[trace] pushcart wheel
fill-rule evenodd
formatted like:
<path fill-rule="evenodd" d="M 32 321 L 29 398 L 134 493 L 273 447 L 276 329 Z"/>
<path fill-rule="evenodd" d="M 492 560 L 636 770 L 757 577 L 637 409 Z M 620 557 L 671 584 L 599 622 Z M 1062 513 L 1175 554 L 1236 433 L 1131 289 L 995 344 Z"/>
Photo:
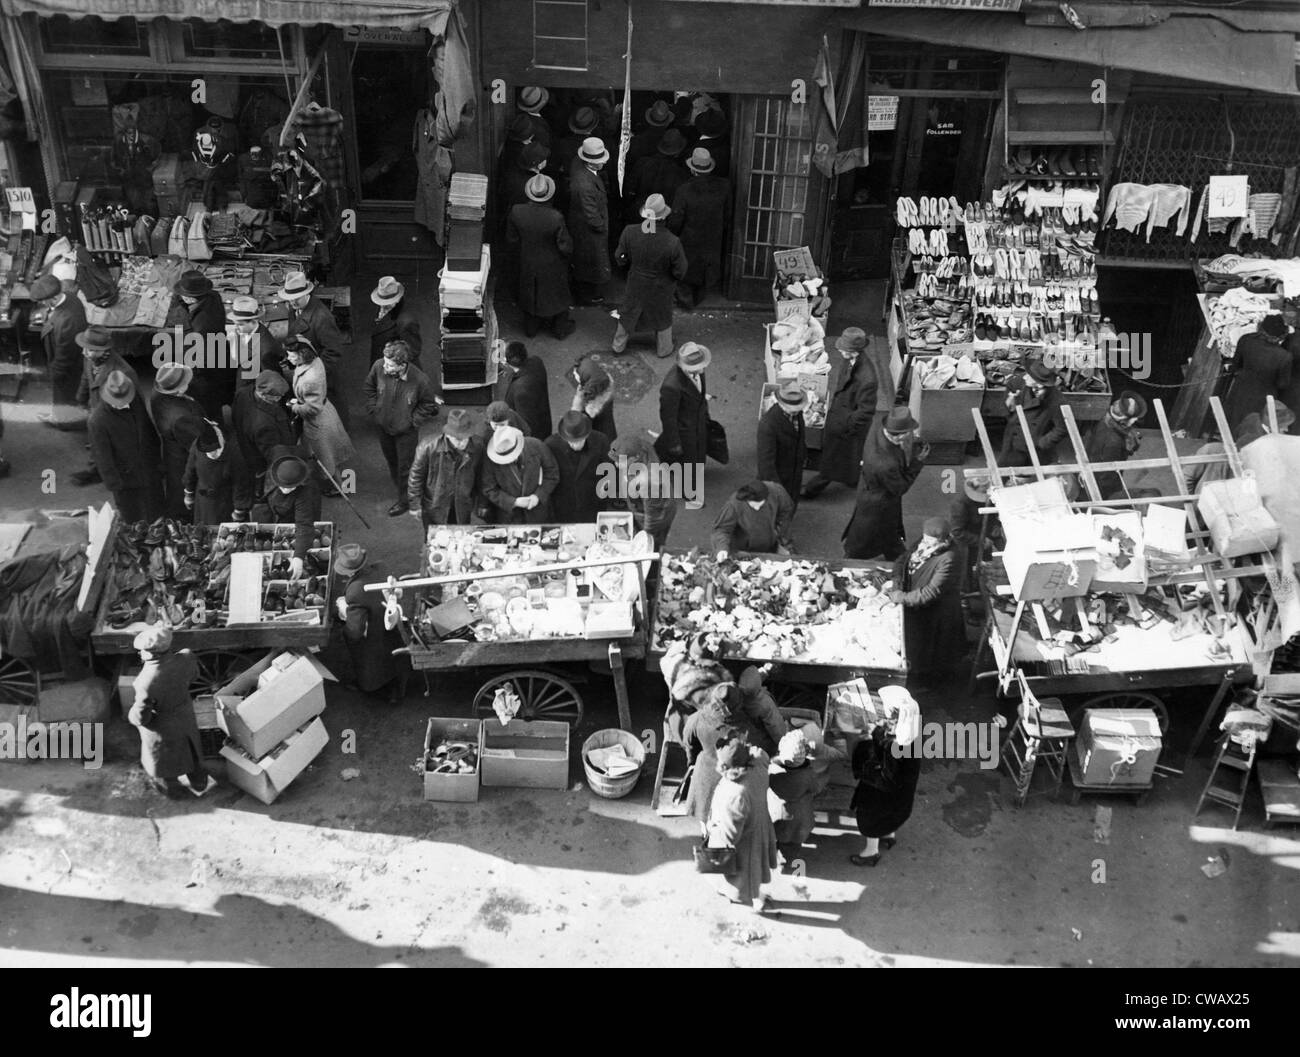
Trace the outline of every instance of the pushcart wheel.
<path fill-rule="evenodd" d="M 39 679 L 37 673 L 24 661 L 15 657 L 6 657 L 0 660 L 0 704 L 29 705 L 35 702 L 39 692 Z"/>
<path fill-rule="evenodd" d="M 583 702 L 580 694 L 568 680 L 552 672 L 541 670 L 522 670 L 504 673 L 489 680 L 477 691 L 473 710 L 476 715 L 486 717 L 494 716 L 492 705 L 496 689 L 509 686 L 521 700 L 518 718 L 528 720 L 564 721 L 574 728 L 580 724 L 583 714 Z"/>
<path fill-rule="evenodd" d="M 1169 722 L 1168 710 L 1164 702 L 1158 697 L 1149 693 L 1138 691 L 1119 691 L 1096 696 L 1085 701 L 1082 708 L 1087 709 L 1103 708 L 1110 709 L 1149 709 L 1155 712 L 1162 736 L 1167 733 Z"/>
<path fill-rule="evenodd" d="M 190 694 L 195 697 L 213 694 L 230 682 L 232 678 L 252 663 L 252 655 L 226 651 L 197 652 L 198 670 L 190 686 Z"/>

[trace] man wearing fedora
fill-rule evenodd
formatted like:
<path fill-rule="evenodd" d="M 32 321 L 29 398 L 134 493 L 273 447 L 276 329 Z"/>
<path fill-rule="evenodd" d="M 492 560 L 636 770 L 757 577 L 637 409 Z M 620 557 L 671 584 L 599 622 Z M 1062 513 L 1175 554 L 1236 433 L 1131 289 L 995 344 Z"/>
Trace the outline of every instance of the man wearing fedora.
<path fill-rule="evenodd" d="M 608 461 L 610 441 L 604 435 L 593 430 L 590 418 L 580 411 L 570 410 L 562 416 L 557 429 L 545 442 L 558 468 L 558 481 L 551 497 L 552 520 L 562 524 L 586 524 L 595 522 L 597 513 L 606 508 L 603 500 L 598 497 L 597 489 L 602 467 Z"/>
<path fill-rule="evenodd" d="M 238 392 L 231 417 L 235 435 L 234 440 L 241 456 L 240 463 L 247 478 L 238 494 L 256 498 L 264 494 L 266 484 L 265 477 L 272 450 L 281 447 L 294 447 L 298 441 L 292 415 L 285 403 L 290 386 L 282 374 L 268 370 L 258 376 L 252 389 Z M 247 520 L 248 505 L 242 508 L 237 507 L 235 521 Z"/>
<path fill-rule="evenodd" d="M 411 364 L 424 371 L 421 361 L 423 344 L 418 315 L 413 305 L 408 302 L 404 285 L 392 275 L 381 277 L 370 296 L 372 303 L 377 306 L 377 315 L 370 332 L 370 361 L 372 365 L 383 357 L 384 349 L 390 342 L 398 340 L 405 342 L 411 353 Z"/>
<path fill-rule="evenodd" d="M 655 101 L 644 113 L 645 127 L 631 137 L 625 163 L 625 172 L 630 172 L 633 166 L 642 158 L 654 154 L 665 131 L 674 123 L 674 112 L 667 101 L 661 99 Z"/>
<path fill-rule="evenodd" d="M 697 147 L 685 163 L 693 176 L 680 185 L 672 201 L 672 211 L 668 222 L 670 229 L 679 236 L 688 262 L 687 274 L 678 288 L 678 302 L 688 309 L 696 306 L 708 290 L 719 287 L 722 279 L 722 264 L 731 190 L 729 181 L 716 175 L 716 162 L 705 147 Z"/>
<path fill-rule="evenodd" d="M 906 407 L 896 407 L 873 422 L 862 452 L 861 470 L 854 512 L 844 534 L 845 556 L 850 559 L 867 560 L 883 556 L 888 561 L 894 561 L 904 551 L 903 497 L 919 476 L 929 449 L 918 437 L 919 426 Z"/>
<path fill-rule="evenodd" d="M 488 460 L 482 467 L 482 494 L 493 507 L 500 524 L 544 524 L 552 521 L 550 500 L 559 479 L 559 472 L 551 452 L 541 440 L 525 436 L 512 426 L 497 430 L 489 442 L 487 452 Z"/>
<path fill-rule="evenodd" d="M 551 174 L 557 181 L 555 205 L 562 211 L 566 210 L 569 197 L 568 178 L 570 170 L 586 138 L 596 136 L 600 118 L 593 107 L 584 105 L 576 108 L 570 115 L 567 122 L 569 134 L 554 143 L 550 163 Z"/>
<path fill-rule="evenodd" d="M 32 301 L 48 308 L 41 332 L 41 341 L 52 384 L 51 413 L 37 416 L 49 425 L 62 428 L 68 415 L 77 404 L 77 393 L 83 370 L 83 356 L 76 337 L 87 327 L 83 304 L 74 293 L 65 292 L 61 281 L 51 275 L 44 275 L 30 285 L 29 294 Z"/>
<path fill-rule="evenodd" d="M 671 212 L 662 195 L 655 193 L 646 200 L 642 214 L 650 224 L 629 224 L 623 230 L 616 252 L 617 262 L 629 270 L 623 302 L 612 343 L 612 351 L 617 355 L 625 354 L 630 335 L 642 327 L 656 331 L 657 357 L 666 358 L 673 355 L 673 303 L 676 284 L 686 277 L 688 263 L 680 241 L 665 224 Z"/>
<path fill-rule="evenodd" d="M 265 313 L 261 303 L 251 296 L 235 297 L 229 311 L 230 322 L 227 328 L 228 353 L 239 366 L 235 393 L 251 388 L 263 370 L 280 371 L 284 361 L 282 342 L 273 336 L 263 321 Z"/>
<path fill-rule="evenodd" d="M 524 317 L 525 336 L 534 337 L 542 325 L 547 325 L 558 340 L 566 338 L 576 329 L 568 311 L 572 300 L 568 279 L 568 262 L 573 253 L 574 245 L 564 219 L 554 205 L 555 183 L 549 176 L 537 173 L 527 183 L 525 189 L 527 202 L 511 207 L 506 224 L 506 239 L 518 254 L 518 302 Z"/>
<path fill-rule="evenodd" d="M 346 343 L 330 309 L 313 292 L 316 286 L 300 271 L 288 275 L 278 294 L 280 299 L 288 304 L 290 313 L 286 337 L 305 337 L 320 356 L 326 374 L 326 397 L 334 407 L 345 429 L 349 427 L 350 417 L 344 384 L 343 371 Z"/>
<path fill-rule="evenodd" d="M 640 159 L 630 169 L 624 168 L 629 174 L 624 189 L 625 211 L 630 223 L 643 214 L 646 198 L 657 194 L 667 202 L 672 201 L 679 187 L 687 181 L 689 174 L 680 159 L 687 146 L 684 135 L 675 128 L 668 128 L 660 138 L 654 152 Z"/>
<path fill-rule="evenodd" d="M 708 151 L 715 163 L 714 175 L 727 180 L 730 174 L 731 150 L 726 116 L 718 109 L 707 108 L 696 116 L 694 126 L 699 135 L 694 146 Z"/>
<path fill-rule="evenodd" d="M 696 476 L 695 497 L 690 506 L 703 506 L 703 471 L 708 449 L 709 397 L 704 373 L 711 361 L 711 353 L 708 348 L 693 342 L 685 342 L 678 351 L 674 368 L 668 371 L 660 387 L 660 407 L 661 431 L 653 447 L 664 462 L 692 469 Z"/>
<path fill-rule="evenodd" d="M 574 291 L 580 305 L 591 306 L 604 304 L 605 289 L 611 277 L 611 270 L 608 245 L 610 234 L 608 193 L 601 172 L 610 158 L 609 151 L 601 140 L 593 136 L 585 139 L 570 169 L 569 180 L 568 230 L 573 242 L 572 270 Z"/>
<path fill-rule="evenodd" d="M 232 519 L 234 511 L 247 511 L 251 505 L 251 495 L 245 493 L 247 479 L 238 448 L 224 426 L 205 420 L 188 456 L 182 480 L 184 491 L 184 506 L 192 512 L 194 524 L 215 525 Z"/>
<path fill-rule="evenodd" d="M 93 463 L 111 495 L 122 522 L 151 521 L 163 515 L 163 475 L 157 434 L 131 377 L 121 371 L 112 371 L 106 378 L 100 391 L 101 403 L 91 414 L 87 425 Z"/>
<path fill-rule="evenodd" d="M 225 335 L 227 328 L 225 308 L 221 295 L 214 288 L 212 281 L 199 271 L 191 270 L 183 273 L 173 288 L 175 297 L 167 318 L 167 327 L 180 326 L 186 335 L 199 334 L 206 336 Z M 232 403 L 237 381 L 238 367 L 227 360 L 223 363 L 205 363 L 195 368 L 191 389 L 193 398 L 202 406 L 205 417 L 216 421 L 223 420 L 223 407 Z"/>
<path fill-rule="evenodd" d="M 797 508 L 806 457 L 806 448 L 804 412 L 809 403 L 809 393 L 796 381 L 791 380 L 781 384 L 777 390 L 774 403 L 760 418 L 757 429 L 757 475 L 760 480 L 775 481 L 781 484 Z"/>
<path fill-rule="evenodd" d="M 541 439 L 550 436 L 552 425 L 548 376 L 544 362 L 540 358 L 530 355 L 526 346 L 520 342 L 509 342 L 505 350 L 505 359 L 509 374 L 503 394 L 503 402 L 527 424 L 526 434 Z"/>
<path fill-rule="evenodd" d="M 863 448 L 876 413 L 880 382 L 868 348 L 868 337 L 862 329 L 854 327 L 845 330 L 834 344 L 844 360 L 838 368 L 838 381 L 833 388 L 823 431 L 823 445 L 818 473 L 803 487 L 803 498 L 815 498 L 833 481 L 852 487 L 858 484 Z"/>
<path fill-rule="evenodd" d="M 166 517 L 183 520 L 187 514 L 182 482 L 192 446 L 199 436 L 205 417 L 201 406 L 187 394 L 194 372 L 190 367 L 177 363 L 164 363 L 156 371 L 153 392 L 149 399 L 149 410 L 162 447 L 164 496 Z"/>
<path fill-rule="evenodd" d="M 92 325 L 77 335 L 76 340 L 83 353 L 83 368 L 75 402 L 91 414 L 102 405 L 102 388 L 109 375 L 115 372 L 124 374 L 138 390 L 139 380 L 134 369 L 112 347 L 112 339 L 108 330 L 100 325 Z M 86 468 L 69 475 L 74 485 L 83 486 L 98 483 L 103 479 L 94 463 L 93 450 Z"/>
<path fill-rule="evenodd" d="M 382 359 L 371 367 L 364 386 L 367 410 L 378 427 L 379 442 L 396 491 L 395 503 L 387 511 L 391 518 L 407 512 L 408 477 L 418 443 L 421 427 L 438 416 L 438 403 L 433 385 L 424 373 L 409 363 L 410 351 L 403 341 L 393 341 L 385 348 Z"/>
<path fill-rule="evenodd" d="M 290 563 L 290 575 L 294 580 L 300 577 L 315 534 L 315 523 L 321 519 L 321 494 L 314 482 L 310 467 L 295 447 L 276 447 L 270 453 L 265 490 L 253 509 L 253 520 L 260 523 L 291 524 L 295 525 L 294 553 Z"/>
<path fill-rule="evenodd" d="M 348 543 L 338 547 L 332 571 L 338 579 L 337 602 L 342 621 L 342 634 L 351 663 L 354 683 L 363 693 L 374 694 L 387 688 L 388 704 L 399 704 L 404 699 L 410 672 L 410 664 L 405 655 L 394 656 L 404 644 L 400 630 L 387 627 L 385 619 L 386 605 L 382 593 L 365 591 L 365 583 L 386 581 L 390 574 L 383 562 L 369 560 L 366 550 L 356 543 Z"/>
<path fill-rule="evenodd" d="M 1068 433 L 1062 412 L 1063 399 L 1058 386 L 1060 375 L 1039 360 L 1030 362 L 1024 375 L 1013 375 L 1008 381 L 1006 402 L 1009 412 L 999 459 L 1000 465 L 1010 468 L 1031 466 L 1029 443 L 1033 445 L 1040 463 L 1053 463 L 1057 461 L 1057 448 Z M 1031 438 L 1027 443 L 1016 413 L 1018 407 L 1023 409 Z"/>
<path fill-rule="evenodd" d="M 217 785 L 202 765 L 200 738 L 190 688 L 198 674 L 198 662 L 189 650 L 173 651 L 173 632 L 170 626 L 159 624 L 145 628 L 134 637 L 133 646 L 141 658 L 142 668 L 134 681 L 134 700 L 127 719 L 141 732 L 141 766 L 159 791 L 173 798 L 182 797 L 187 788 L 194 796 L 202 796 Z"/>
<path fill-rule="evenodd" d="M 549 150 L 551 143 L 551 132 L 547 121 L 541 116 L 541 112 L 546 106 L 550 98 L 548 90 L 542 87 L 528 86 L 520 88 L 516 102 L 520 116 L 528 120 L 532 133 L 532 139 Z"/>
<path fill-rule="evenodd" d="M 408 514 L 420 517 L 425 528 L 434 524 L 470 525 L 478 499 L 477 493 L 486 443 L 475 431 L 470 413 L 462 408 L 451 408 L 440 434 L 423 438 L 414 457 L 408 479 Z"/>

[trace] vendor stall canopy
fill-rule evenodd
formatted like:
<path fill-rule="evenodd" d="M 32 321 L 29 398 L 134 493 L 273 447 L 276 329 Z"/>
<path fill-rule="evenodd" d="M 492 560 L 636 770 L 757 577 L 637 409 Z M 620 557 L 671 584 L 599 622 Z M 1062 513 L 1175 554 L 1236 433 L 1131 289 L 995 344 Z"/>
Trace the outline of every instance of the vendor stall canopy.
<path fill-rule="evenodd" d="M 271 26 L 320 23 L 394 28 L 408 30 L 427 29 L 437 37 L 444 32 L 449 15 L 455 5 L 452 0 L 253 0 L 0 0 L 0 12 L 10 16 L 33 14 L 43 17 L 62 15 L 73 17 L 93 15 L 104 19 L 159 17 L 180 20 L 193 18 L 239 22 L 259 21 Z"/>
<path fill-rule="evenodd" d="M 1062 62 L 1136 71 L 1232 88 L 1292 96 L 1300 95 L 1296 79 L 1296 35 L 1300 30 L 1300 11 L 1246 11 L 1238 9 L 1192 16 L 1173 15 L 1163 22 L 1145 27 L 1052 28 L 1025 24 L 1020 15 L 985 12 L 912 12 L 865 8 L 839 18 L 842 28 L 931 43 L 1043 58 Z"/>

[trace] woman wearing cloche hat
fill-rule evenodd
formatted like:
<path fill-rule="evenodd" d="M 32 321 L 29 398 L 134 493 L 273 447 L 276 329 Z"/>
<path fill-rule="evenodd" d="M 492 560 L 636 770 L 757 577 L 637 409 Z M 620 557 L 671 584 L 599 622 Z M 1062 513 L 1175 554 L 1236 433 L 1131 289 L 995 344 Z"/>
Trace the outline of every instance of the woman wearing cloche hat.
<path fill-rule="evenodd" d="M 196 796 L 202 796 L 217 785 L 202 767 L 199 735 L 190 688 L 198 673 L 198 662 L 189 650 L 172 651 L 173 631 L 170 626 L 160 624 L 147 627 L 135 636 L 133 643 L 144 665 L 134 682 L 134 700 L 127 719 L 141 731 L 141 765 L 158 790 L 173 798 L 183 796 L 185 788 Z"/>

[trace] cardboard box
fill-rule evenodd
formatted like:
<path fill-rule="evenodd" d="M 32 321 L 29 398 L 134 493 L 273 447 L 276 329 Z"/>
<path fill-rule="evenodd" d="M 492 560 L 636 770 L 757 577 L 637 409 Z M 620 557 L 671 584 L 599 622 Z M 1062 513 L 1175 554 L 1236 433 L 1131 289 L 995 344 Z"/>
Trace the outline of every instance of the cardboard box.
<path fill-rule="evenodd" d="M 588 607 L 584 635 L 587 640 L 631 637 L 635 631 L 631 602 L 592 602 Z"/>
<path fill-rule="evenodd" d="M 332 674 L 311 654 L 298 654 L 265 689 L 258 689 L 259 679 L 282 654 L 276 650 L 239 675 L 217 692 L 218 720 L 229 738 L 256 760 L 261 760 L 291 734 L 325 709 L 324 679 L 334 680 Z"/>
<path fill-rule="evenodd" d="M 480 761 L 479 767 L 471 774 L 439 774 L 426 770 L 424 774 L 424 800 L 454 802 L 477 802 L 479 796 L 483 742 L 483 721 L 457 718 L 430 717 L 427 722 L 424 746 L 426 762 L 430 752 L 444 741 L 465 741 L 474 744 Z"/>
<path fill-rule="evenodd" d="M 1083 782 L 1092 785 L 1150 785 L 1154 777 L 1154 769 L 1162 748 L 1162 737 L 1155 711 L 1148 709 L 1087 709 L 1075 747 Z"/>
<path fill-rule="evenodd" d="M 1207 525 L 1215 552 L 1225 559 L 1271 551 L 1278 545 L 1280 530 L 1276 521 L 1263 505 L 1254 478 L 1230 478 L 1205 484 L 1197 500 L 1197 510 Z"/>
<path fill-rule="evenodd" d="M 495 718 L 483 720 L 483 748 L 481 756 L 481 781 L 483 786 L 564 789 L 568 787 L 569 765 L 569 727 L 567 723 L 541 720 L 529 721 L 513 720 L 504 726 Z"/>
<path fill-rule="evenodd" d="M 295 731 L 272 752 L 257 761 L 229 743 L 221 749 L 221 756 L 226 762 L 226 777 L 232 783 L 265 804 L 271 804 L 314 760 L 328 743 L 329 737 L 321 719 L 315 718 Z"/>
<path fill-rule="evenodd" d="M 1039 550 L 1033 544 L 1009 539 L 1002 558 L 1015 599 L 1022 601 L 1041 601 L 1087 595 L 1096 572 L 1096 551 L 1084 549 L 1072 550 Z"/>
<path fill-rule="evenodd" d="M 1148 504 L 1142 523 L 1145 549 L 1161 557 L 1173 560 L 1185 560 L 1189 557 L 1187 512 L 1184 508 L 1167 506 L 1159 504 Z"/>

